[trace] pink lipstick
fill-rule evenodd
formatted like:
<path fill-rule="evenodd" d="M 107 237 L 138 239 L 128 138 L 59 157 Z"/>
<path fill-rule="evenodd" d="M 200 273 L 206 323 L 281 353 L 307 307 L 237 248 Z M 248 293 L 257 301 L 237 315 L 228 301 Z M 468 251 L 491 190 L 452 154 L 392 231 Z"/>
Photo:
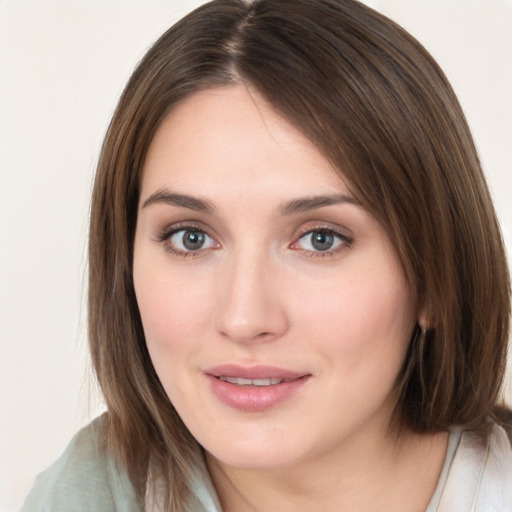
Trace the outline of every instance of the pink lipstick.
<path fill-rule="evenodd" d="M 308 381 L 311 374 L 292 371 L 270 366 L 254 366 L 250 367 L 230 364 L 210 368 L 204 372 L 210 383 L 213 392 L 217 398 L 227 405 L 236 409 L 249 412 L 260 412 L 275 406 L 295 394 Z"/>

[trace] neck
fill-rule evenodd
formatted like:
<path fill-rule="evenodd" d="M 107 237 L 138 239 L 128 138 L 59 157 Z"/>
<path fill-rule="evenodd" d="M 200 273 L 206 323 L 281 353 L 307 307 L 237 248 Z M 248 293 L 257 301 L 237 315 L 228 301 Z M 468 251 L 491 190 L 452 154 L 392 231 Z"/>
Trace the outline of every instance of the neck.
<path fill-rule="evenodd" d="M 321 455 L 315 454 L 293 465 L 282 468 L 235 468 L 226 465 L 207 453 L 207 464 L 225 512 L 261 512 L 275 509 L 281 512 L 320 510 L 342 512 L 360 512 L 370 510 L 420 512 L 425 510 L 435 489 L 445 456 L 448 434 L 427 435 L 407 434 L 397 440 L 389 435 L 369 438 L 363 435 L 355 434 L 336 449 Z"/>

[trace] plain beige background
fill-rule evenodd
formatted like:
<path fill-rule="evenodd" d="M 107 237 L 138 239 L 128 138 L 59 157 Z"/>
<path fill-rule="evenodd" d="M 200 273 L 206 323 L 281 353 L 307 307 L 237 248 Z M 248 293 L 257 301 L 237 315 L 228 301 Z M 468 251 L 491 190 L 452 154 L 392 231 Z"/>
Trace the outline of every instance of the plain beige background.
<path fill-rule="evenodd" d="M 85 302 L 87 218 L 92 177 L 103 134 L 123 86 L 138 59 L 163 30 L 201 1 L 186 0 L 148 1 L 0 0 L 0 512 L 18 509 L 35 476 L 58 456 L 74 431 L 102 409 L 101 401 L 90 382 L 86 351 L 86 306 Z M 512 0 L 367 0 L 369 4 L 402 24 L 429 49 L 448 74 L 468 116 L 490 183 L 510 253 L 512 246 L 512 171 Z"/>

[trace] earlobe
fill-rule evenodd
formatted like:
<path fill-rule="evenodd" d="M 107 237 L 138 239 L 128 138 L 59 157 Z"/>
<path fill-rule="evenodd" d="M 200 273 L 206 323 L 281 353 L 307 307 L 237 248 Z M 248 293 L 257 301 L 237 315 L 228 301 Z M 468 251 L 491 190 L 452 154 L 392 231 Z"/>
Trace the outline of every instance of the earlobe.
<path fill-rule="evenodd" d="M 428 311 L 427 305 L 423 305 L 420 309 L 418 313 L 418 317 L 417 321 L 418 325 L 423 332 L 426 331 L 432 327 L 432 321 L 431 316 Z"/>

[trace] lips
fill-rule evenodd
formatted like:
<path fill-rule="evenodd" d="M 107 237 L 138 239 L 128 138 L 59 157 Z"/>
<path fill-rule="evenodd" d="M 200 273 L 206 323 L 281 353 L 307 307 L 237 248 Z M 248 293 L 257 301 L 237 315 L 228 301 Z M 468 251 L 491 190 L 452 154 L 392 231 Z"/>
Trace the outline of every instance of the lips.
<path fill-rule="evenodd" d="M 293 371 L 271 366 L 255 366 L 249 367 L 237 365 L 223 365 L 210 368 L 204 372 L 210 383 L 211 389 L 216 398 L 228 406 L 245 412 L 260 412 L 274 407 L 291 397 L 302 388 L 309 379 L 311 374 Z"/>
<path fill-rule="evenodd" d="M 272 366 L 265 366 L 261 365 L 255 366 L 246 366 L 231 364 L 226 364 L 210 368 L 205 371 L 206 375 L 211 375 L 215 377 L 237 378 L 254 380 L 265 379 L 293 380 L 301 377 L 307 374 L 307 373 L 293 371 Z"/>
<path fill-rule="evenodd" d="M 219 376 L 218 378 L 223 381 L 233 384 L 236 384 L 240 386 L 266 386 L 279 384 L 284 381 L 278 378 L 260 379 L 248 379 L 239 377 L 235 377 Z"/>

